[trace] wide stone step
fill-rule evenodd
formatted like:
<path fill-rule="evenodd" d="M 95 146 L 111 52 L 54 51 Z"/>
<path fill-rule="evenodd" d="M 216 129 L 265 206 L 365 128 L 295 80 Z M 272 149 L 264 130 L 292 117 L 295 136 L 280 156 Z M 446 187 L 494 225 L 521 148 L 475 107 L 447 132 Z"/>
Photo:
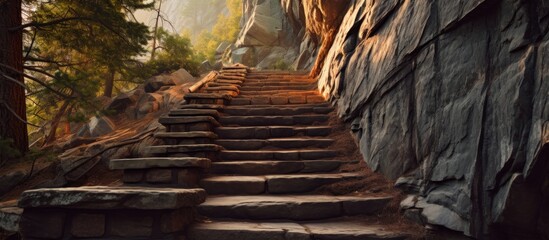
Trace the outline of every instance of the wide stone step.
<path fill-rule="evenodd" d="M 308 147 L 317 148 L 322 148 L 330 146 L 335 140 L 331 139 L 297 138 L 278 138 L 274 139 L 247 139 L 241 140 L 227 139 L 217 140 L 215 143 L 223 147 L 228 150 L 256 150 L 267 147 L 271 147 L 285 149 L 308 148 Z"/>
<path fill-rule="evenodd" d="M 213 140 L 219 138 L 215 133 L 207 131 L 191 131 L 189 132 L 163 132 L 155 133 L 154 137 L 161 139 L 167 145 L 174 145 L 195 144 L 212 144 Z"/>
<path fill-rule="evenodd" d="M 219 112 L 217 110 L 211 109 L 174 109 L 176 110 L 172 110 L 169 112 L 169 116 L 210 116 L 216 118 L 220 117 L 219 116 Z"/>
<path fill-rule="evenodd" d="M 329 116 L 323 115 L 300 115 L 296 116 L 224 116 L 219 118 L 219 122 L 224 125 L 253 126 L 272 126 L 276 125 L 281 126 L 306 125 L 311 125 L 319 123 L 323 123 L 329 120 Z"/>
<path fill-rule="evenodd" d="M 221 146 L 214 144 L 196 144 L 192 145 L 167 145 L 151 146 L 147 148 L 148 152 L 154 154 L 164 154 L 181 153 L 204 152 L 215 152 L 219 151 L 223 149 Z"/>
<path fill-rule="evenodd" d="M 359 179 L 361 175 L 354 173 L 339 173 L 335 174 L 306 174 L 284 175 L 249 176 L 217 176 L 205 178 L 201 181 L 200 186 L 206 190 L 208 194 L 239 195 L 274 194 L 280 194 L 303 193 L 312 191 L 324 185 L 346 180 Z"/>
<path fill-rule="evenodd" d="M 219 127 L 215 129 L 216 135 L 217 133 L 220 139 L 259 139 L 280 138 L 284 138 L 298 136 L 307 136 L 311 137 L 322 136 L 327 136 L 331 133 L 332 129 L 330 126 L 297 127 L 287 126 L 261 126 L 259 127 Z"/>
<path fill-rule="evenodd" d="M 275 79 L 271 78 L 263 79 L 251 78 L 247 78 L 244 82 L 244 84 L 255 83 L 271 84 L 284 83 L 288 83 L 293 84 L 291 83 L 311 84 L 317 84 L 317 82 L 315 79 L 307 78 L 281 78 Z"/>
<path fill-rule="evenodd" d="M 178 139 L 197 138 L 202 138 L 217 139 L 218 137 L 215 133 L 211 132 L 201 131 L 194 131 L 192 132 L 158 132 L 153 135 L 157 138 L 169 138 Z"/>
<path fill-rule="evenodd" d="M 220 159 L 229 161 L 252 160 L 317 160 L 337 157 L 339 154 L 339 152 L 335 150 L 323 150 L 319 149 L 317 150 L 301 150 L 271 151 L 267 150 L 263 151 L 248 151 L 228 150 L 224 150 L 220 151 L 218 155 Z"/>
<path fill-rule="evenodd" d="M 282 90 L 315 90 L 319 88 L 315 85 L 297 85 L 295 86 L 243 86 L 239 89 L 242 91 L 263 91 Z"/>
<path fill-rule="evenodd" d="M 110 169 L 113 170 L 142 169 L 155 168 L 209 168 L 211 165 L 211 160 L 206 158 L 186 157 L 153 157 L 149 158 L 142 158 L 120 159 L 112 159 L 109 164 Z"/>
<path fill-rule="evenodd" d="M 177 107 L 180 109 L 205 109 L 222 110 L 224 107 L 224 105 L 212 104 L 182 104 Z"/>
<path fill-rule="evenodd" d="M 410 235 L 397 230 L 393 231 L 386 229 L 386 226 L 380 225 L 373 225 L 366 223 L 362 219 L 340 218 L 338 219 L 328 219 L 323 221 L 309 222 L 295 222 L 291 221 L 283 222 L 254 222 L 248 221 L 244 222 L 240 221 L 216 221 L 204 223 L 199 223 L 191 226 L 188 231 L 189 240 L 293 240 L 395 240 L 409 239 Z"/>
<path fill-rule="evenodd" d="M 259 175 L 280 174 L 303 173 L 325 173 L 337 170 L 345 161 L 339 160 L 321 160 L 299 161 L 242 161 L 220 162 L 213 163 L 209 173 L 217 174 L 240 175 L 255 176 Z"/>
<path fill-rule="evenodd" d="M 325 103 L 326 101 L 322 96 L 318 95 L 305 95 L 281 96 L 273 95 L 271 96 L 260 95 L 256 96 L 243 96 L 234 98 L 230 101 L 230 105 L 277 105 L 300 104 L 312 104 Z"/>
<path fill-rule="evenodd" d="M 244 88 L 247 87 L 262 87 L 279 86 L 283 87 L 292 86 L 310 86 L 315 85 L 309 82 L 293 81 L 246 81 L 240 86 Z"/>
<path fill-rule="evenodd" d="M 264 96 L 286 96 L 305 95 L 319 95 L 319 94 L 318 90 L 274 90 L 272 91 L 263 91 L 259 92 Z M 257 91 L 242 91 L 237 97 L 237 98 L 242 97 L 246 97 L 255 96 L 259 95 Z"/>
<path fill-rule="evenodd" d="M 165 117 L 159 118 L 159 123 L 166 125 L 188 124 L 195 123 L 208 123 L 213 125 L 214 126 L 220 126 L 219 122 L 214 118 L 210 116 L 185 116 L 183 117 Z"/>
<path fill-rule="evenodd" d="M 222 99 L 229 100 L 233 97 L 232 96 L 228 94 L 214 93 L 188 93 L 183 97 L 187 100 L 198 99 Z"/>
<path fill-rule="evenodd" d="M 268 219 L 307 220 L 317 220 L 338 217 L 368 214 L 373 214 L 382 210 L 391 199 L 391 197 L 365 197 L 343 196 L 311 195 L 291 195 L 285 196 L 259 195 L 257 196 L 210 196 L 203 204 L 198 207 L 199 213 L 211 218 L 224 218 L 247 219 L 257 220 Z"/>
<path fill-rule="evenodd" d="M 279 107 L 267 106 L 261 106 L 249 107 L 254 105 L 242 106 L 234 106 L 226 107 L 222 112 L 227 115 L 238 116 L 274 116 L 272 115 L 285 116 L 299 115 L 310 114 L 327 114 L 333 111 L 333 107 L 328 106 L 321 104 L 316 105 L 313 104 L 309 105 L 282 106 Z"/>

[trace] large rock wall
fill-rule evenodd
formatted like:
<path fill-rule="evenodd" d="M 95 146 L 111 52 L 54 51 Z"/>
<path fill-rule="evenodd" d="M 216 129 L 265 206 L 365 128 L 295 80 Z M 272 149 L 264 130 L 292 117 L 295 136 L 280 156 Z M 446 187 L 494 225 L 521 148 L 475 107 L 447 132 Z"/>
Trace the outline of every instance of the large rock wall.
<path fill-rule="evenodd" d="M 315 63 L 320 36 L 314 33 L 308 32 L 306 26 L 309 15 L 306 15 L 304 2 L 297 0 L 243 0 L 243 6 L 242 29 L 235 44 L 228 47 L 224 47 L 220 52 L 225 52 L 226 60 L 230 63 L 243 63 L 249 66 L 254 66 L 261 69 L 273 69 L 271 68 L 300 70 L 305 69 L 310 69 Z"/>
<path fill-rule="evenodd" d="M 402 202 L 409 215 L 430 224 L 439 225 L 480 238 L 486 236 L 515 235 L 522 239 L 529 235 L 532 239 L 549 238 L 549 64 L 549 0 L 354 0 L 350 4 L 326 57 L 320 61 L 319 90 L 338 107 L 340 116 L 351 122 L 365 159 L 370 167 L 397 181 L 398 185 L 414 196 Z"/>

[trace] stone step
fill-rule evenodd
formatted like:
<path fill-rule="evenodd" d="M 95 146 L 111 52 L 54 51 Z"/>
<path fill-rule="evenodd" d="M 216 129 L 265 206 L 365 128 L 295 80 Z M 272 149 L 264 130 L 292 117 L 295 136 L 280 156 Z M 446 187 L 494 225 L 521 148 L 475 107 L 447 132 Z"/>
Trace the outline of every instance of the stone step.
<path fill-rule="evenodd" d="M 286 91 L 280 90 L 274 90 L 272 91 L 263 91 L 259 92 L 263 95 L 260 96 L 286 96 L 286 97 L 290 96 L 303 95 L 301 96 L 315 95 L 319 95 L 319 94 L 318 90 L 290 90 Z M 259 97 L 257 91 L 241 91 L 239 95 L 236 97 Z"/>
<path fill-rule="evenodd" d="M 201 131 L 195 131 L 193 132 L 158 132 L 153 135 L 157 138 L 174 138 L 178 139 L 191 138 L 204 138 L 217 139 L 218 137 L 215 133 L 211 132 Z"/>
<path fill-rule="evenodd" d="M 239 89 L 242 91 L 263 91 L 282 90 L 315 90 L 319 88 L 315 85 L 305 85 L 303 86 L 300 85 L 296 86 L 262 86 L 264 87 L 256 86 L 243 86 Z"/>
<path fill-rule="evenodd" d="M 225 86 L 208 86 L 205 88 L 203 89 L 207 92 L 216 92 L 229 91 L 233 91 L 238 93 L 239 91 L 239 87 L 236 86 L 238 85 L 227 85 Z"/>
<path fill-rule="evenodd" d="M 278 83 L 296 83 L 313 84 L 317 84 L 317 81 L 313 79 L 307 78 L 298 78 L 288 79 L 284 78 L 276 79 L 253 79 L 247 78 L 244 82 L 244 84 L 253 83 L 261 83 L 265 84 Z"/>
<path fill-rule="evenodd" d="M 150 158 L 142 158 L 120 159 L 114 159 L 110 160 L 109 164 L 109 168 L 112 170 L 143 169 L 156 168 L 209 168 L 211 165 L 211 160 L 206 158 L 186 157 L 152 157 Z"/>
<path fill-rule="evenodd" d="M 188 93 L 184 95 L 184 99 L 189 103 L 194 104 L 227 104 L 232 98 L 232 97 L 237 95 L 236 93 L 232 92 L 227 92 L 223 93 Z"/>
<path fill-rule="evenodd" d="M 284 196 L 260 195 L 258 196 L 211 196 L 201 205 L 198 208 L 199 213 L 207 217 L 214 218 L 226 218 L 258 220 L 273 219 L 298 220 L 318 220 L 337 217 L 372 214 L 376 213 L 383 209 L 392 197 L 365 197 L 343 196 L 311 195 L 290 195 Z"/>
<path fill-rule="evenodd" d="M 222 83 L 226 84 L 241 85 L 243 82 L 243 80 L 239 80 L 223 79 L 218 79 L 214 81 L 217 83 Z"/>
<path fill-rule="evenodd" d="M 305 125 L 312 125 L 320 123 L 324 123 L 329 120 L 329 116 L 323 115 L 314 115 L 309 115 L 285 116 L 223 116 L 219 118 L 219 122 L 225 126 L 229 125 L 248 126 L 282 126 Z"/>
<path fill-rule="evenodd" d="M 224 99 L 229 100 L 233 97 L 227 94 L 215 93 L 188 93 L 183 97 L 187 100 L 194 99 Z"/>
<path fill-rule="evenodd" d="M 339 218 L 337 219 L 328 219 L 323 221 L 309 222 L 256 222 L 248 221 L 244 222 L 240 221 L 216 220 L 205 223 L 198 223 L 190 227 L 188 231 L 189 240 L 293 240 L 395 240 L 399 240 L 410 239 L 410 234 L 396 230 L 394 231 L 389 230 L 383 225 L 373 225 L 365 223 L 363 219 Z"/>
<path fill-rule="evenodd" d="M 239 106 L 232 106 L 226 107 L 223 111 L 224 114 L 235 116 L 270 116 L 274 115 L 283 116 L 287 116 L 309 114 L 327 114 L 333 111 L 333 107 L 323 105 L 319 106 L 310 104 L 312 105 L 281 106 L 279 107 L 267 106 L 248 107 L 255 105 Z"/>
<path fill-rule="evenodd" d="M 324 148 L 330 146 L 336 140 L 330 139 L 308 138 L 278 138 L 274 139 L 244 139 L 240 140 L 230 139 L 221 139 L 214 142 L 228 150 L 257 150 L 266 147 L 271 147 L 285 149 L 308 148 L 308 147 L 317 148 Z"/>
<path fill-rule="evenodd" d="M 318 95 L 297 95 L 279 96 L 275 95 L 271 96 L 264 96 L 259 94 L 256 96 L 242 96 L 234 98 L 230 101 L 230 105 L 277 105 L 300 104 L 310 104 L 325 103 L 326 101 L 322 96 Z"/>
<path fill-rule="evenodd" d="M 305 174 L 283 175 L 249 176 L 216 176 L 205 178 L 200 182 L 200 186 L 206 190 L 211 195 L 246 195 L 269 194 L 281 194 L 304 193 L 312 191 L 324 185 L 348 180 L 359 179 L 361 175 L 354 173 L 338 173 L 334 174 Z"/>
<path fill-rule="evenodd" d="M 196 153 L 213 152 L 217 152 L 223 149 L 221 146 L 214 144 L 194 144 L 192 145 L 167 145 L 151 146 L 146 149 L 148 153 L 157 156 L 162 156 L 170 154 L 189 154 Z"/>
<path fill-rule="evenodd" d="M 212 163 L 209 173 L 216 174 L 240 175 L 255 176 L 259 175 L 280 174 L 303 173 L 328 173 L 337 170 L 346 161 L 338 160 L 321 160 L 299 161 L 269 161 L 265 160 L 261 161 L 243 161 L 221 162 Z"/>
<path fill-rule="evenodd" d="M 159 118 L 159 123 L 165 126 L 168 126 L 168 130 L 171 132 L 186 131 L 211 131 L 211 128 L 220 126 L 220 124 L 214 117 L 208 116 L 185 116 L 183 117 L 165 117 Z M 183 130 L 182 130 L 177 126 L 182 126 Z"/>
<path fill-rule="evenodd" d="M 260 139 L 279 138 L 283 138 L 299 136 L 310 136 L 308 137 L 327 136 L 331 134 L 332 128 L 329 126 L 319 126 L 303 127 L 281 126 L 262 126 L 260 127 L 219 127 L 215 129 L 216 134 L 218 135 L 220 139 Z"/>
<path fill-rule="evenodd" d="M 161 139 L 168 145 L 196 144 L 209 144 L 213 142 L 213 140 L 219 138 L 215 133 L 206 131 L 193 131 L 191 132 L 163 132 L 155 133 L 154 137 Z"/>
<path fill-rule="evenodd" d="M 316 85 L 309 82 L 295 81 L 246 81 L 240 86 L 243 87 L 263 87 L 278 86 L 283 87 L 302 86 L 315 86 L 316 88 Z"/>
<path fill-rule="evenodd" d="M 183 104 L 178 106 L 179 109 L 208 109 L 217 110 L 221 110 L 225 107 L 223 105 L 211 104 Z"/>
<path fill-rule="evenodd" d="M 255 160 L 318 160 L 337 157 L 340 153 L 335 150 L 329 150 L 317 149 L 315 150 L 268 150 L 249 151 L 229 150 L 224 150 L 220 151 L 218 155 L 220 159 L 227 161 Z"/>
<path fill-rule="evenodd" d="M 219 116 L 219 112 L 217 110 L 211 109 L 174 109 L 176 110 L 172 110 L 169 112 L 169 116 L 210 116 L 216 118 L 220 117 Z"/>
<path fill-rule="evenodd" d="M 211 82 L 206 85 L 208 87 L 228 87 L 235 88 L 239 90 L 240 89 L 240 85 L 233 84 L 227 83 L 226 83 Z"/>

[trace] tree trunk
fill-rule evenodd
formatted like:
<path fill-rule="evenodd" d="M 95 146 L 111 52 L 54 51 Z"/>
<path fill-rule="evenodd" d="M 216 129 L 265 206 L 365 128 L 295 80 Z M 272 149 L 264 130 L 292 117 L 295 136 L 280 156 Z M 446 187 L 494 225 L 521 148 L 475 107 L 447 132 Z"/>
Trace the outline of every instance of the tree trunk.
<path fill-rule="evenodd" d="M 55 141 L 56 139 L 56 133 L 60 122 L 62 117 L 65 116 L 65 112 L 66 112 L 68 107 L 69 107 L 70 102 L 69 100 L 65 100 L 65 101 L 54 118 L 52 119 L 50 131 L 48 135 L 46 137 L 43 146 L 45 146 Z"/>
<path fill-rule="evenodd" d="M 21 8 L 21 0 L 11 0 L 7 1 L 0 1 L 0 63 L 9 66 L 18 72 L 0 66 L 0 137 L 4 139 L 11 139 L 14 141 L 13 146 L 22 153 L 28 152 L 28 133 L 26 121 L 25 89 L 14 81 L 24 84 L 24 80 L 21 74 L 23 72 L 22 29 L 16 29 L 22 25 Z M 0 153 L 0 158 L 3 158 Z"/>
<path fill-rule="evenodd" d="M 155 55 L 157 46 L 157 39 L 159 23 L 161 13 L 162 1 L 164 0 L 160 0 L 159 2 L 159 6 L 157 10 L 157 14 L 155 22 L 155 24 L 153 32 L 154 36 L 153 37 L 153 43 L 151 55 L 151 61 L 155 59 Z"/>
<path fill-rule="evenodd" d="M 105 85 L 104 92 L 103 96 L 110 97 L 112 97 L 112 94 L 114 85 L 114 81 L 116 72 L 114 70 L 110 70 L 109 74 L 107 74 Z"/>

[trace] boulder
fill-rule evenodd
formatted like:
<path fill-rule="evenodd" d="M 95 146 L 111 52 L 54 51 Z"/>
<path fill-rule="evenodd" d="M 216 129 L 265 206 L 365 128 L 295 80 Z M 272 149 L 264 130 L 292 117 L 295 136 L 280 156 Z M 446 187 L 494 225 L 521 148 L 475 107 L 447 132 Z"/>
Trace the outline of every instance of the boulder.
<path fill-rule="evenodd" d="M 146 93 L 140 97 L 136 106 L 136 118 L 139 119 L 152 112 L 158 111 L 163 103 L 164 101 L 164 96 L 163 94 L 155 93 Z"/>
<path fill-rule="evenodd" d="M 15 207 L 16 206 L 10 206 L 8 207 L 4 207 L 0 208 L 0 236 L 1 238 L 3 232 L 12 233 L 17 232 L 19 228 L 19 223 L 20 217 L 23 211 L 23 209 Z"/>
<path fill-rule="evenodd" d="M 27 175 L 28 174 L 22 171 L 18 170 L 16 171 L 10 172 L 4 175 L 0 175 L 0 196 L 1 196 L 9 191 L 22 181 Z"/>
<path fill-rule="evenodd" d="M 252 66 L 254 66 L 256 62 L 254 48 L 250 47 L 244 47 L 233 50 L 231 56 L 231 63 L 241 63 L 245 65 Z"/>
<path fill-rule="evenodd" d="M 221 61 L 216 61 L 214 65 L 212 67 L 213 70 L 217 71 L 221 70 L 223 66 L 223 62 Z"/>
<path fill-rule="evenodd" d="M 227 49 L 227 48 L 231 46 L 231 43 L 227 42 L 228 41 L 224 41 L 220 43 L 216 50 L 216 55 L 222 55 Z"/>
<path fill-rule="evenodd" d="M 92 137 L 96 137 L 104 135 L 110 133 L 114 130 L 115 126 L 115 125 L 108 117 L 102 116 L 104 117 L 92 117 L 88 125 L 89 125 L 89 130 L 91 138 Z"/>
<path fill-rule="evenodd" d="M 280 0 L 267 0 L 263 1 L 258 1 L 250 7 L 250 9 L 244 17 L 247 20 L 241 32 L 236 44 L 238 46 L 275 46 L 280 45 L 281 37 L 280 33 L 283 29 L 284 19 L 285 19 L 280 2 Z"/>
<path fill-rule="evenodd" d="M 177 85 L 189 83 L 194 83 L 196 80 L 188 71 L 182 68 L 174 72 L 169 75 L 170 79 Z"/>
<path fill-rule="evenodd" d="M 212 66 L 208 60 L 206 60 L 202 62 L 199 68 L 199 70 L 201 73 L 205 73 L 212 70 Z"/>
<path fill-rule="evenodd" d="M 158 91 L 158 90 L 164 86 L 172 86 L 176 85 L 173 79 L 170 78 L 166 76 L 156 76 L 151 78 L 144 83 L 144 88 L 145 92 L 150 93 Z"/>
<path fill-rule="evenodd" d="M 127 107 L 128 107 L 134 103 L 134 102 L 131 96 L 127 93 L 122 93 L 117 96 L 107 105 L 106 110 L 112 111 L 117 113 L 121 113 L 125 111 Z"/>

